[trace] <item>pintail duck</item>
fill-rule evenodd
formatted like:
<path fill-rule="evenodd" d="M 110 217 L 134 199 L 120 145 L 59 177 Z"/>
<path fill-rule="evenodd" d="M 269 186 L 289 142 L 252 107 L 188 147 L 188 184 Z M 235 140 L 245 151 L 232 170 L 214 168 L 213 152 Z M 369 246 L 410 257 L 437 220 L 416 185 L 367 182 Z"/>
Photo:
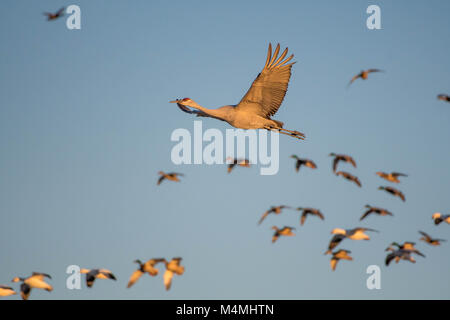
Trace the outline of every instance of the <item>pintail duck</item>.
<path fill-rule="evenodd" d="M 336 172 L 337 166 L 340 161 L 346 162 L 352 164 L 355 169 L 357 166 L 355 161 L 351 156 L 342 154 L 331 153 L 328 155 L 334 157 L 333 164 L 332 166 L 333 172 Z"/>
<path fill-rule="evenodd" d="M 233 162 L 228 164 L 227 172 L 230 173 L 236 165 L 238 165 L 242 167 L 250 167 L 250 163 L 248 159 L 234 159 L 230 157 L 229 157 L 225 160 L 230 161 L 232 161 Z"/>
<path fill-rule="evenodd" d="M 51 292 L 54 288 L 49 284 L 45 282 L 44 278 L 48 278 L 51 279 L 51 276 L 45 273 L 33 272 L 31 276 L 27 278 L 25 278 L 17 277 L 13 278 L 12 282 L 22 282 L 20 289 L 21 289 L 21 296 L 23 300 L 27 300 L 31 292 L 31 288 L 42 289 Z"/>
<path fill-rule="evenodd" d="M 330 260 L 330 265 L 332 270 L 334 271 L 336 268 L 338 261 L 342 259 L 343 260 L 353 260 L 353 258 L 348 254 L 352 252 L 351 251 L 342 249 L 332 253 L 332 256 Z"/>
<path fill-rule="evenodd" d="M 63 16 L 65 8 L 63 6 L 62 8 L 57 11 L 57 12 L 53 13 L 47 12 L 43 13 L 46 17 L 47 15 L 47 20 L 50 21 L 55 20 Z"/>
<path fill-rule="evenodd" d="M 0 295 L 1 297 L 14 295 L 17 294 L 11 287 L 3 285 L 0 285 Z"/>
<path fill-rule="evenodd" d="M 450 215 L 442 215 L 441 213 L 437 212 L 432 215 L 432 219 L 434 220 L 435 225 L 439 225 L 440 223 L 444 221 L 449 224 L 450 224 Z"/>
<path fill-rule="evenodd" d="M 155 259 L 151 259 L 144 263 L 142 262 L 138 259 L 133 262 L 137 263 L 139 265 L 138 269 L 134 271 L 130 277 L 127 287 L 128 288 L 130 288 L 134 283 L 138 281 L 141 276 L 146 273 L 147 273 L 151 276 L 156 276 L 159 272 L 159 271 L 155 266 L 156 264 L 161 262 L 165 262 L 165 259 L 161 258 L 157 258 Z"/>
<path fill-rule="evenodd" d="M 313 160 L 300 158 L 296 155 L 292 155 L 291 158 L 296 159 L 296 163 L 295 168 L 297 173 L 301 167 L 301 166 L 305 166 L 312 169 L 316 169 L 317 167 L 315 163 L 312 161 Z"/>
<path fill-rule="evenodd" d="M 388 181 L 395 183 L 400 183 L 400 180 L 397 178 L 401 176 L 406 177 L 407 177 L 407 175 L 402 173 L 394 172 L 389 173 L 381 172 L 376 172 L 377 175 L 382 178 Z"/>
<path fill-rule="evenodd" d="M 259 224 L 261 224 L 263 221 L 268 215 L 272 213 L 277 215 L 281 213 L 283 209 L 291 209 L 291 207 L 289 206 L 283 205 L 279 205 L 281 206 L 273 206 L 263 214 L 258 223 Z"/>
<path fill-rule="evenodd" d="M 272 243 L 275 243 L 281 235 L 282 236 L 292 236 L 296 235 L 291 231 L 294 230 L 295 230 L 295 228 L 287 226 L 282 227 L 284 228 L 279 229 L 278 227 L 274 226 L 271 228 L 276 231 L 275 232 L 272 238 Z"/>
<path fill-rule="evenodd" d="M 378 69 L 366 69 L 368 70 L 363 70 L 352 78 L 348 85 L 349 87 L 356 79 L 361 78 L 363 80 L 369 79 L 368 78 L 369 73 L 378 72 L 383 72 L 382 70 Z"/>
<path fill-rule="evenodd" d="M 392 216 L 394 215 L 390 212 L 388 210 L 376 207 L 373 207 L 369 205 L 364 206 L 369 209 L 361 216 L 360 221 L 367 217 L 369 215 L 373 213 L 378 214 L 376 215 L 384 216 L 388 215 Z"/>
<path fill-rule="evenodd" d="M 450 102 L 450 96 L 445 94 L 440 94 L 437 96 L 438 100 L 447 101 L 445 102 Z"/>
<path fill-rule="evenodd" d="M 185 272 L 185 267 L 180 265 L 182 258 L 178 257 L 174 257 L 170 262 L 165 261 L 166 270 L 163 276 L 164 284 L 167 291 L 171 288 L 171 284 L 172 280 L 174 274 L 181 275 Z"/>
<path fill-rule="evenodd" d="M 419 233 L 423 236 L 419 239 L 433 246 L 437 246 L 441 244 L 441 242 L 445 242 L 447 240 L 443 239 L 433 238 L 426 233 L 422 231 L 419 231 Z"/>
<path fill-rule="evenodd" d="M 81 274 L 86 274 L 86 284 L 89 289 L 93 286 L 95 279 L 107 279 L 116 280 L 116 277 L 109 270 L 105 269 L 86 269 L 82 268 L 80 271 Z"/>
<path fill-rule="evenodd" d="M 341 176 L 346 179 L 353 182 L 359 186 L 360 187 L 362 186 L 360 180 L 355 176 L 347 172 L 341 171 L 337 172 L 336 173 L 337 176 Z"/>
<path fill-rule="evenodd" d="M 300 225 L 303 225 L 306 219 L 307 215 L 311 215 L 316 216 L 323 220 L 324 220 L 324 217 L 320 210 L 312 208 L 305 208 L 299 207 L 295 210 L 302 211 L 300 222 Z"/>
<path fill-rule="evenodd" d="M 398 197 L 404 201 L 406 200 L 404 194 L 399 190 L 392 187 L 386 186 L 381 186 L 377 189 L 381 190 L 385 190 L 387 192 L 392 194 L 393 195 Z"/>
<path fill-rule="evenodd" d="M 160 177 L 158 180 L 157 185 L 160 185 L 162 181 L 166 179 L 170 181 L 178 182 L 180 181 L 178 177 L 179 176 L 184 176 L 183 174 L 179 173 L 172 172 L 168 173 L 163 173 L 165 172 L 161 171 L 157 173 L 161 176 Z"/>

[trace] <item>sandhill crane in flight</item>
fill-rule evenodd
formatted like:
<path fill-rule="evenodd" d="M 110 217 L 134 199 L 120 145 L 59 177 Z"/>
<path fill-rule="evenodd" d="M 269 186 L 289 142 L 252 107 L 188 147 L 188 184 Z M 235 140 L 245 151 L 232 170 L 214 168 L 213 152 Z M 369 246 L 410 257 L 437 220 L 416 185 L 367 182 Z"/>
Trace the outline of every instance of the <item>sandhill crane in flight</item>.
<path fill-rule="evenodd" d="M 351 156 L 342 154 L 331 153 L 328 155 L 334 157 L 332 166 L 333 172 L 336 172 L 337 166 L 340 161 L 343 161 L 352 164 L 355 169 L 357 166 L 355 161 Z"/>
<path fill-rule="evenodd" d="M 312 160 L 308 159 L 300 158 L 296 155 L 291 155 L 291 159 L 292 158 L 296 160 L 295 168 L 297 173 L 302 165 L 308 167 L 312 169 L 316 169 L 317 167 L 315 163 Z"/>
<path fill-rule="evenodd" d="M 292 55 L 285 59 L 288 49 L 287 47 L 279 57 L 280 45 L 278 44 L 272 56 L 272 45 L 269 43 L 267 58 L 263 69 L 258 75 L 245 95 L 237 105 L 228 105 L 215 109 L 209 109 L 201 106 L 191 99 L 187 98 L 170 101 L 172 103 L 176 103 L 182 111 L 204 117 L 209 117 L 228 122 L 232 126 L 236 128 L 247 129 L 261 129 L 272 130 L 304 140 L 305 137 L 303 133 L 297 131 L 289 130 L 283 128 L 283 122 L 271 119 L 280 107 L 287 91 L 291 73 L 292 66 L 295 62 L 287 63 L 294 57 Z M 194 112 L 189 107 L 196 109 Z"/>
<path fill-rule="evenodd" d="M 358 74 L 353 77 L 349 83 L 348 86 L 350 86 L 356 79 L 361 78 L 362 80 L 366 80 L 368 77 L 369 73 L 378 72 L 383 72 L 382 70 L 376 69 L 369 69 L 367 70 L 363 70 Z"/>
<path fill-rule="evenodd" d="M 56 13 L 45 12 L 43 13 L 46 17 L 47 15 L 47 20 L 50 21 L 55 20 L 63 16 L 65 8 L 63 7 L 56 12 Z"/>
<path fill-rule="evenodd" d="M 228 164 L 227 172 L 230 173 L 236 165 L 238 165 L 242 167 L 250 167 L 250 163 L 248 159 L 234 159 L 230 157 L 229 157 L 225 160 L 231 161 L 233 162 Z"/>
<path fill-rule="evenodd" d="M 381 172 L 376 172 L 377 175 L 382 178 L 390 182 L 396 183 L 400 183 L 400 180 L 397 178 L 401 176 L 406 177 L 407 177 L 407 175 L 402 173 L 394 172 L 389 173 Z"/>
<path fill-rule="evenodd" d="M 422 231 L 419 231 L 419 233 L 423 236 L 419 239 L 433 246 L 437 246 L 441 244 L 441 242 L 445 242 L 447 240 L 443 239 L 433 238 L 429 235 L 426 233 Z"/>
<path fill-rule="evenodd" d="M 445 94 L 440 94 L 437 96 L 438 100 L 447 101 L 445 102 L 450 102 L 450 96 Z"/>
<path fill-rule="evenodd" d="M 406 260 L 411 262 L 414 263 L 416 262 L 412 255 L 411 256 L 412 251 L 408 250 L 400 249 L 396 250 L 392 248 L 390 249 L 391 253 L 387 255 L 385 261 L 385 265 L 387 266 L 389 265 L 391 261 L 395 259 L 396 264 L 397 263 L 401 260 Z"/>

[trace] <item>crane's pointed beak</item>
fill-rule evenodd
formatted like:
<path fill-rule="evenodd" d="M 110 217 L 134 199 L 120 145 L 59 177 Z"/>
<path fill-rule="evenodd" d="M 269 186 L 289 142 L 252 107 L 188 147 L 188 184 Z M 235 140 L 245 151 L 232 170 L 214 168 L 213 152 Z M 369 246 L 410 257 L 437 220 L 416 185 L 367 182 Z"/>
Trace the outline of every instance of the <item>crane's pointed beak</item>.
<path fill-rule="evenodd" d="M 177 103 L 181 100 L 180 99 L 176 99 L 178 100 L 169 101 L 169 103 Z"/>

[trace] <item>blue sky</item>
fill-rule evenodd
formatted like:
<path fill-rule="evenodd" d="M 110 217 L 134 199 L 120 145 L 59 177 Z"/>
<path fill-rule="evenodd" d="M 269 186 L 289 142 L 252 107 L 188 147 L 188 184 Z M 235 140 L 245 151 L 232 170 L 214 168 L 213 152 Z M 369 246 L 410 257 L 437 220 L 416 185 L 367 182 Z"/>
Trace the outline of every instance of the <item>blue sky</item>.
<path fill-rule="evenodd" d="M 450 265 L 449 242 L 435 248 L 418 241 L 418 229 L 450 241 L 449 225 L 435 226 L 430 218 L 433 212 L 449 213 L 450 172 L 449 167 L 450 105 L 436 99 L 437 93 L 450 93 L 450 22 L 448 18 L 450 3 L 446 1 L 301 1 L 224 1 L 133 1 L 133 5 L 124 1 L 6 1 L 0 2 L 0 160 L 0 284 L 9 284 L 12 277 L 38 271 L 52 274 L 53 293 L 34 290 L 30 299 L 431 299 L 450 298 Z M 239 102 L 264 64 L 268 42 L 288 47 L 296 57 L 288 93 L 275 119 L 283 121 L 286 127 L 306 133 L 306 141 L 280 136 L 280 172 L 274 176 L 260 176 L 258 166 L 238 169 L 227 175 L 225 166 L 189 165 L 174 166 L 171 161 L 171 133 L 178 128 L 192 129 L 195 118 L 182 112 L 167 101 L 188 96 L 204 106 L 215 107 Z M 174 278 L 171 291 L 165 292 L 161 278 L 142 278 L 131 290 L 124 287 L 135 267 L 134 258 L 182 256 L 186 271 L 183 276 Z M 368 242 L 346 240 L 340 247 L 351 250 L 354 262 L 342 261 L 335 272 L 330 271 L 329 256 L 323 256 L 334 227 L 350 228 L 364 225 L 381 231 Z M 66 290 L 67 265 L 109 268 L 119 281 L 98 281 L 92 290 Z M 384 267 L 385 248 L 391 241 L 416 241 L 426 258 L 418 257 L 416 265 L 406 262 Z M 300 228 L 298 213 L 287 211 L 278 216 L 269 216 L 260 227 L 256 223 L 266 208 L 280 204 L 317 207 L 325 214 L 325 221 L 311 218 Z M 359 176 L 362 189 L 332 174 L 330 152 L 351 154 L 359 164 L 356 170 L 344 164 L 341 168 Z M 48 23 L 42 14 L 73 3 L 81 6 L 81 30 L 67 30 L 64 19 Z M 410 174 L 397 186 L 407 195 L 405 203 L 377 189 L 381 185 L 389 185 L 374 174 L 378 171 L 398 171 Z M 371 4 L 380 5 L 382 30 L 366 29 L 366 7 Z M 366 289 L 366 267 L 375 264 L 381 267 L 381 290 Z M 271 243 L 272 225 L 297 227 L 296 236 Z M 372 216 L 359 223 L 366 203 L 387 208 L 395 217 Z M 157 171 L 180 171 L 186 175 L 181 183 L 165 182 L 157 188 Z M 291 153 L 315 160 L 318 170 L 303 169 L 296 175 Z M 352 75 L 367 67 L 386 70 L 345 88 Z M 224 130 L 231 126 L 213 119 L 204 119 L 202 127 Z"/>

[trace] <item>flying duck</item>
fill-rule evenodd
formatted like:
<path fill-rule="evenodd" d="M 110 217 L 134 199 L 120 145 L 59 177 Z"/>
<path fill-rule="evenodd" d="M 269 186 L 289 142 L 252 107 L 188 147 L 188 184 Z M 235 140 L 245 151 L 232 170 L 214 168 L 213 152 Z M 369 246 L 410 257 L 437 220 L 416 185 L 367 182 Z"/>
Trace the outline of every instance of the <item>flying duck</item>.
<path fill-rule="evenodd" d="M 179 173 L 172 172 L 168 173 L 167 174 L 162 171 L 161 171 L 157 173 L 161 176 L 160 177 L 158 180 L 157 185 L 160 185 L 162 181 L 166 179 L 170 181 L 178 182 L 180 181 L 178 177 L 179 176 L 184 176 L 183 174 Z"/>
<path fill-rule="evenodd" d="M 300 158 L 296 155 L 292 155 L 291 158 L 296 159 L 296 163 L 295 168 L 297 173 L 302 165 L 312 169 L 316 169 L 317 167 L 315 163 L 312 161 L 313 160 Z"/>
<path fill-rule="evenodd" d="M 358 178 L 355 176 L 347 172 L 341 171 L 336 172 L 337 177 L 338 176 L 341 176 L 346 179 L 353 182 L 359 186 L 360 187 L 362 186 Z"/>
<path fill-rule="evenodd" d="M 445 94 L 440 94 L 437 96 L 438 100 L 447 101 L 445 102 L 450 102 L 450 96 Z"/>
<path fill-rule="evenodd" d="M 398 197 L 402 199 L 402 201 L 405 201 L 405 197 L 403 193 L 397 189 L 393 188 L 394 187 L 385 186 L 381 186 L 377 189 L 381 190 L 385 190 L 387 192 L 391 193 L 393 195 Z"/>
<path fill-rule="evenodd" d="M 352 164 L 355 169 L 357 167 L 356 163 L 352 157 L 348 155 L 332 153 L 331 153 L 328 155 L 334 157 L 333 164 L 332 166 L 333 172 L 336 172 L 337 166 L 340 161 L 343 161 Z"/>
<path fill-rule="evenodd" d="M 440 213 L 437 212 L 432 215 L 432 219 L 434 220 L 435 225 L 439 225 L 440 223 L 444 221 L 449 224 L 450 224 L 450 215 L 443 215 Z"/>
<path fill-rule="evenodd" d="M 366 69 L 368 70 L 363 70 L 358 74 L 353 77 L 349 83 L 348 86 L 350 86 L 356 79 L 361 78 L 362 80 L 366 80 L 368 78 L 368 74 L 370 73 L 377 72 L 383 72 L 382 70 L 376 69 Z"/>
<path fill-rule="evenodd" d="M 302 211 L 300 222 L 300 225 L 303 225 L 306 219 L 307 215 L 313 215 L 318 217 L 323 220 L 324 220 L 324 217 L 320 210 L 312 208 L 305 208 L 299 207 L 295 210 Z"/>
<path fill-rule="evenodd" d="M 1 297 L 14 295 L 17 294 L 11 287 L 3 285 L 0 285 L 0 295 Z"/>
<path fill-rule="evenodd" d="M 270 214 L 272 213 L 277 215 L 281 213 L 284 208 L 288 209 L 292 208 L 289 206 L 281 205 L 279 206 L 273 206 L 263 214 L 258 223 L 259 224 L 261 224 L 266 217 Z"/>
<path fill-rule="evenodd" d="M 419 231 L 419 233 L 424 237 L 422 237 L 419 239 L 433 246 L 437 246 L 441 244 L 441 242 L 445 242 L 447 240 L 443 239 L 433 238 L 426 233 L 422 231 Z"/>
<path fill-rule="evenodd" d="M 180 265 L 180 263 L 182 259 L 181 257 L 175 257 L 169 262 L 165 261 L 166 270 L 163 276 L 164 284 L 167 291 L 171 288 L 171 284 L 174 273 L 178 275 L 182 275 L 185 271 L 185 267 Z"/>
<path fill-rule="evenodd" d="M 407 177 L 407 175 L 402 173 L 394 172 L 389 173 L 381 172 L 376 172 L 377 175 L 382 178 L 388 181 L 395 183 L 400 183 L 400 180 L 397 178 L 401 176 L 406 177 Z"/>
<path fill-rule="evenodd" d="M 234 159 L 230 157 L 229 157 L 225 160 L 233 161 L 233 162 L 228 164 L 228 167 L 227 172 L 230 173 L 236 165 L 238 165 L 242 167 L 250 167 L 250 163 L 248 159 Z"/>
<path fill-rule="evenodd" d="M 55 20 L 63 16 L 65 8 L 63 7 L 56 12 L 56 13 L 45 12 L 43 13 L 46 17 L 47 15 L 47 20 L 50 21 Z"/>
<path fill-rule="evenodd" d="M 410 250 L 399 249 L 397 250 L 392 249 L 390 254 L 387 255 L 385 261 L 385 265 L 387 266 L 389 265 L 391 261 L 395 259 L 396 264 L 397 263 L 401 260 L 406 260 L 411 262 L 414 263 L 416 262 L 414 258 L 412 257 L 411 252 Z"/>
<path fill-rule="evenodd" d="M 93 286 L 95 279 L 107 279 L 116 280 L 116 277 L 109 270 L 105 269 L 86 269 L 82 268 L 80 271 L 81 274 L 86 274 L 86 283 L 88 288 L 90 288 Z"/>
<path fill-rule="evenodd" d="M 45 273 L 33 272 L 31 276 L 27 278 L 25 278 L 17 277 L 13 278 L 12 282 L 22 282 L 21 287 L 21 296 L 23 300 L 27 300 L 31 292 L 31 288 L 42 289 L 50 292 L 54 289 L 53 288 L 50 284 L 46 283 L 44 279 L 45 277 L 51 279 L 51 276 Z"/>
<path fill-rule="evenodd" d="M 144 263 L 142 262 L 138 259 L 133 262 L 137 263 L 139 265 L 138 269 L 134 271 L 130 277 L 127 287 L 128 288 L 130 288 L 143 274 L 147 273 L 151 276 L 156 276 L 159 272 L 159 271 L 155 266 L 156 264 L 161 262 L 165 262 L 165 259 L 161 258 L 157 258 L 155 259 L 151 259 Z"/>
<path fill-rule="evenodd" d="M 332 238 L 329 243 L 328 250 L 324 253 L 325 255 L 330 254 L 331 254 L 333 249 L 343 240 L 347 237 L 346 236 L 342 234 L 335 234 Z"/>
<path fill-rule="evenodd" d="M 333 229 L 331 233 L 334 234 L 339 234 L 344 236 L 352 240 L 370 240 L 370 237 L 364 232 L 367 231 L 377 232 L 379 231 L 373 229 L 360 227 L 356 227 L 358 228 L 344 230 L 346 229 L 337 228 Z"/>
<path fill-rule="evenodd" d="M 334 271 L 336 268 L 338 261 L 342 259 L 345 260 L 353 260 L 353 258 L 348 254 L 352 252 L 348 250 L 341 249 L 332 253 L 332 256 L 330 261 L 331 269 Z"/>
<path fill-rule="evenodd" d="M 423 257 L 425 257 L 425 255 L 415 248 L 415 244 L 416 243 L 407 241 L 402 244 L 398 244 L 397 242 L 392 242 L 391 245 L 384 251 L 394 251 L 396 250 L 392 247 L 395 246 L 399 249 L 411 252 L 419 255 Z"/>
<path fill-rule="evenodd" d="M 378 214 L 376 215 L 384 216 L 388 215 L 392 216 L 394 215 L 390 212 L 388 210 L 376 207 L 373 207 L 369 205 L 364 206 L 369 209 L 361 216 L 360 221 L 367 217 L 369 215 L 373 213 Z"/>
<path fill-rule="evenodd" d="M 295 228 L 287 226 L 282 227 L 284 228 L 279 229 L 278 227 L 274 226 L 271 228 L 276 231 L 275 232 L 272 238 L 272 243 L 275 243 L 280 236 L 292 236 L 296 235 L 291 231 L 294 230 L 295 230 Z"/>

